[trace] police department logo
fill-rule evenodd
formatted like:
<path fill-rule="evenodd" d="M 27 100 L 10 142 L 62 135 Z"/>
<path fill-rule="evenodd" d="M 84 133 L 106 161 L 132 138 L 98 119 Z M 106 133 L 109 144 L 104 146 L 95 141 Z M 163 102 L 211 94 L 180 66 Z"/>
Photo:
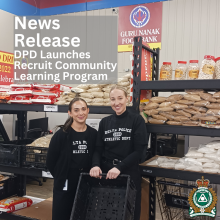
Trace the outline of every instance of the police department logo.
<path fill-rule="evenodd" d="M 150 12 L 147 7 L 142 6 L 138 6 L 134 8 L 130 14 L 130 22 L 133 26 L 137 28 L 141 28 L 145 26 L 149 21 L 150 17 Z"/>
<path fill-rule="evenodd" d="M 215 217 L 216 213 L 216 207 L 215 207 L 217 203 L 217 196 L 213 189 L 212 188 L 208 188 L 209 182 L 209 180 L 204 180 L 204 177 L 201 178 L 203 179 L 195 181 L 197 182 L 198 189 L 195 188 L 190 192 L 189 199 L 188 198 L 190 206 L 189 213 L 190 217 L 203 216 Z"/>

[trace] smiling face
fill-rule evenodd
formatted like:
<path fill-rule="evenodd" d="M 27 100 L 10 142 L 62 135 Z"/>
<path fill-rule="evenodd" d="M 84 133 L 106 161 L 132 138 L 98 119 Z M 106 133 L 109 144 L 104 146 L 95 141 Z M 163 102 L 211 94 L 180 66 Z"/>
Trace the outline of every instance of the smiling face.
<path fill-rule="evenodd" d="M 110 93 L 110 101 L 112 109 L 116 112 L 117 115 L 120 115 L 126 111 L 126 103 L 128 102 L 128 98 L 125 96 L 125 92 L 119 89 L 113 89 Z"/>
<path fill-rule="evenodd" d="M 69 116 L 73 118 L 74 121 L 80 123 L 85 123 L 86 120 L 88 116 L 89 112 L 89 108 L 87 106 L 85 102 L 81 101 L 77 101 L 72 104 L 71 113 L 69 110 L 68 112 Z"/>

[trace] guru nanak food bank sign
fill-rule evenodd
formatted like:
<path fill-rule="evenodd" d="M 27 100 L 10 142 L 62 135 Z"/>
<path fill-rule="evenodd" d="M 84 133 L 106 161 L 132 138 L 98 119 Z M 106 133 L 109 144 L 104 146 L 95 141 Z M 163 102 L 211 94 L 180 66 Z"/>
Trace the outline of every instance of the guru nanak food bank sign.
<path fill-rule="evenodd" d="M 162 1 L 157 3 L 153 3 L 138 5 L 127 6 L 121 7 L 119 9 L 118 44 L 118 52 L 132 51 L 133 40 L 135 36 L 143 36 L 143 41 L 147 43 L 151 48 L 156 48 L 161 47 L 161 39 L 162 17 Z"/>

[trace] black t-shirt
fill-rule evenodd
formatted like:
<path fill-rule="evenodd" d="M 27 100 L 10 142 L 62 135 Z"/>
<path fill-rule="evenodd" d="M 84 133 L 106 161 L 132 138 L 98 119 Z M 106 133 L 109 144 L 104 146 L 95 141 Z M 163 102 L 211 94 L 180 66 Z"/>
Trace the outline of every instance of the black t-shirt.
<path fill-rule="evenodd" d="M 121 171 L 131 166 L 139 164 L 139 162 L 144 151 L 147 146 L 147 134 L 146 127 L 145 123 L 143 119 L 140 115 L 132 113 L 125 111 L 122 115 L 118 115 L 114 114 L 102 119 L 100 123 L 97 137 L 96 148 L 95 152 L 93 156 L 93 161 L 92 166 L 100 166 L 100 160 L 102 155 L 109 160 L 117 159 L 121 161 L 116 167 Z"/>
<path fill-rule="evenodd" d="M 90 157 L 92 153 L 91 150 L 94 146 L 90 146 L 89 142 L 90 144 L 89 138 L 91 138 L 90 134 L 89 136 L 88 128 L 83 132 L 76 132 L 72 127 L 70 133 L 71 147 L 72 151 L 71 162 L 71 168 L 75 169 L 76 168 L 82 168 L 87 167 L 90 165 L 88 164 L 90 160 L 89 157 Z"/>

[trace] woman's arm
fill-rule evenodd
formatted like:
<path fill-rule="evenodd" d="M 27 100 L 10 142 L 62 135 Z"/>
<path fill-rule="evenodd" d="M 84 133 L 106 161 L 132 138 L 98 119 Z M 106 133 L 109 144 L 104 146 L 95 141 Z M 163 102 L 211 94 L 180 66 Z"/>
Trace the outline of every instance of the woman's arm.
<path fill-rule="evenodd" d="M 46 165 L 48 169 L 54 178 L 54 172 L 55 166 L 59 157 L 60 151 L 60 136 L 58 132 L 56 132 L 51 139 L 49 146 L 48 152 L 47 154 Z"/>

